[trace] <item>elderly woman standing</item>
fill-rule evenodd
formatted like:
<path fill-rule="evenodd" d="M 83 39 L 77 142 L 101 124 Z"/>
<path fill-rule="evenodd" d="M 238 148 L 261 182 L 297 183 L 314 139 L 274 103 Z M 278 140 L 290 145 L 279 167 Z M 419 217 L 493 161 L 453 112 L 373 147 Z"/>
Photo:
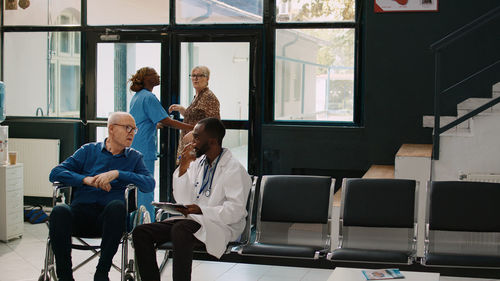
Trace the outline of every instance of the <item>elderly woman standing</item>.
<path fill-rule="evenodd" d="M 136 92 L 132 98 L 130 104 L 130 113 L 134 118 L 136 122 L 138 130 L 131 147 L 142 153 L 145 164 L 150 173 L 154 176 L 155 162 L 157 158 L 157 124 L 159 127 L 168 126 L 184 130 L 192 130 L 193 126 L 170 118 L 160 102 L 152 92 L 153 88 L 160 84 L 160 77 L 154 69 L 149 67 L 142 67 L 129 80 L 131 83 L 130 90 Z M 150 204 L 154 199 L 154 191 L 149 193 L 143 193 L 139 190 L 138 195 L 138 206 L 144 205 L 150 214 L 152 222 L 154 220 L 154 207 Z"/>
<path fill-rule="evenodd" d="M 196 123 L 205 118 L 211 117 L 220 119 L 220 104 L 216 96 L 208 87 L 208 83 L 210 76 L 210 70 L 205 66 L 197 66 L 192 69 L 190 76 L 192 84 L 196 92 L 196 94 L 190 105 L 186 108 L 178 104 L 174 104 L 169 107 L 169 112 L 177 111 L 184 116 L 184 123 L 194 126 Z M 185 145 L 191 141 L 188 135 L 187 139 L 183 137 L 193 129 L 188 130 L 184 129 L 181 133 L 179 141 L 178 151 L 177 155 L 180 155 Z"/>

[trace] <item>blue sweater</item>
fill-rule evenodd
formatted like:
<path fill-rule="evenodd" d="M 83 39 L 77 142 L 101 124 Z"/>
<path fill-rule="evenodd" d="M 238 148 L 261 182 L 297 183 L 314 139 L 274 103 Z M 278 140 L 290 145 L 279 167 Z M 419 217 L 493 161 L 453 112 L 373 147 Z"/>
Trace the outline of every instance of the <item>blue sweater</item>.
<path fill-rule="evenodd" d="M 116 155 L 112 155 L 105 147 L 105 142 L 97 142 L 85 144 L 70 157 L 53 169 L 50 174 L 49 179 L 52 182 L 58 181 L 73 186 L 73 196 L 72 205 L 96 203 L 103 206 L 112 201 L 117 199 L 124 200 L 124 190 L 128 184 L 134 184 L 143 192 L 153 192 L 155 185 L 155 180 L 147 169 L 144 164 L 143 157 L 141 153 L 131 148 L 125 148 L 123 153 Z M 94 176 L 111 170 L 118 170 L 120 176 L 111 182 L 112 189 L 108 192 L 94 187 L 83 184 L 83 179 L 88 176 Z"/>

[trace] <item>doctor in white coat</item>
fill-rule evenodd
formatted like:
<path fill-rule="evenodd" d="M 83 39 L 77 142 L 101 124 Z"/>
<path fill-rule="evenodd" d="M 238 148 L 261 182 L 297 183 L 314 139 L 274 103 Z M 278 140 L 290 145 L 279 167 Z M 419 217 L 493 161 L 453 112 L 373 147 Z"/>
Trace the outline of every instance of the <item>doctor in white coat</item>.
<path fill-rule="evenodd" d="M 181 156 L 180 164 L 173 176 L 173 193 L 176 201 L 188 207 L 184 209 L 177 209 L 186 216 L 150 224 L 146 224 L 136 227 L 133 233 L 134 247 L 140 275 L 142 281 L 160 280 L 160 275 L 157 264 L 154 245 L 172 241 L 174 246 L 173 269 L 173 281 L 187 280 L 191 279 L 192 252 L 195 245 L 203 243 L 206 247 L 208 253 L 218 258 L 222 256 L 229 242 L 237 240 L 245 226 L 247 196 L 251 187 L 251 181 L 250 177 L 242 165 L 234 158 L 229 150 L 222 147 L 222 140 L 225 134 L 225 129 L 221 121 L 215 118 L 206 118 L 197 123 L 193 131 L 193 142 L 186 146 Z"/>

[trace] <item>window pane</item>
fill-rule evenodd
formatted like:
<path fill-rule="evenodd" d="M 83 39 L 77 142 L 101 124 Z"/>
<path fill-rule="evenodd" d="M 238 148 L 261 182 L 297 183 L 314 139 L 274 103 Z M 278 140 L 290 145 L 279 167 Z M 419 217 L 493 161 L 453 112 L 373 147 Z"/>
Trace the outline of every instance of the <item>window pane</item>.
<path fill-rule="evenodd" d="M 181 104 L 185 107 L 189 106 L 194 97 L 195 93 L 189 77 L 192 68 L 198 65 L 203 65 L 208 67 L 210 71 L 209 87 L 217 97 L 220 103 L 220 113 L 222 119 L 241 120 L 248 120 L 249 73 L 249 43 L 245 42 L 190 43 L 181 43 L 181 92 L 180 96 L 181 100 Z"/>
<path fill-rule="evenodd" d="M 355 9 L 355 0 L 276 0 L 276 22 L 323 22 L 346 21 L 354 21 Z"/>
<path fill-rule="evenodd" d="M 80 17 L 81 11 L 81 0 L 32 0 L 28 2 L 29 6 L 23 9 L 20 5 L 16 5 L 10 9 L 9 5 L 6 4 L 4 12 L 4 25 L 30 25 L 43 26 L 66 25 L 81 25 Z M 7 0 L 7 2 L 16 2 L 18 1 Z M 64 19 L 60 17 L 64 15 Z"/>
<path fill-rule="evenodd" d="M 87 0 L 87 23 L 90 25 L 137 25 L 160 24 L 169 24 L 169 0 L 150 0 L 146 1 L 142 0 L 104 0 Z"/>
<path fill-rule="evenodd" d="M 60 39 L 59 41 L 60 47 L 59 51 L 62 53 L 69 53 L 69 50 L 70 46 L 69 46 L 71 42 L 69 42 L 69 34 L 67 33 L 63 33 L 61 34 L 60 35 Z"/>
<path fill-rule="evenodd" d="M 65 117 L 79 117 L 80 83 L 80 54 L 66 54 L 62 56 L 52 50 L 48 50 L 47 46 L 56 46 L 61 44 L 47 44 L 50 37 L 57 41 L 70 36 L 59 36 L 64 33 L 71 34 L 75 32 L 65 32 L 49 33 L 45 32 L 13 33 L 5 33 L 4 74 L 6 89 L 6 106 L 7 114 L 13 116 L 42 116 Z"/>
<path fill-rule="evenodd" d="M 131 97 L 133 93 L 129 90 L 130 84 L 128 80 L 139 68 L 147 66 L 152 67 L 159 73 L 161 73 L 160 63 L 161 63 L 161 43 L 99 43 L 97 47 L 97 117 L 107 118 L 111 112 L 120 111 L 128 111 Z M 160 100 L 160 85 L 153 88 L 153 92 Z"/>
<path fill-rule="evenodd" d="M 80 86 L 80 65 L 61 65 L 60 69 L 61 81 L 60 85 L 61 89 L 60 100 L 60 107 L 61 111 L 66 112 L 72 112 L 79 113 L 79 95 L 75 95 L 74 92 L 79 92 Z"/>
<path fill-rule="evenodd" d="M 203 24 L 226 23 L 262 23 L 263 5 L 263 0 L 220 0 L 216 1 L 196 0 L 176 0 L 176 22 L 180 24 Z"/>
<path fill-rule="evenodd" d="M 229 148 L 234 157 L 247 169 L 248 157 L 248 131 L 244 130 L 228 129 L 225 136 L 223 140 L 223 147 Z"/>
<path fill-rule="evenodd" d="M 274 116 L 276 120 L 353 121 L 354 58 L 354 29 L 278 29 L 276 36 L 275 87 L 275 99 Z"/>

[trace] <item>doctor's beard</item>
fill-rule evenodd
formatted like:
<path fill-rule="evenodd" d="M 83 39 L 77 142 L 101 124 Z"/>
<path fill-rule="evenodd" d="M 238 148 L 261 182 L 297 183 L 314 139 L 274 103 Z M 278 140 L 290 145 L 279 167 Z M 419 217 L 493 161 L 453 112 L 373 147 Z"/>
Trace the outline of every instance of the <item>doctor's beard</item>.
<path fill-rule="evenodd" d="M 207 142 L 204 144 L 199 148 L 195 148 L 196 156 L 196 158 L 198 158 L 202 156 L 208 151 L 209 147 L 208 142 Z"/>

